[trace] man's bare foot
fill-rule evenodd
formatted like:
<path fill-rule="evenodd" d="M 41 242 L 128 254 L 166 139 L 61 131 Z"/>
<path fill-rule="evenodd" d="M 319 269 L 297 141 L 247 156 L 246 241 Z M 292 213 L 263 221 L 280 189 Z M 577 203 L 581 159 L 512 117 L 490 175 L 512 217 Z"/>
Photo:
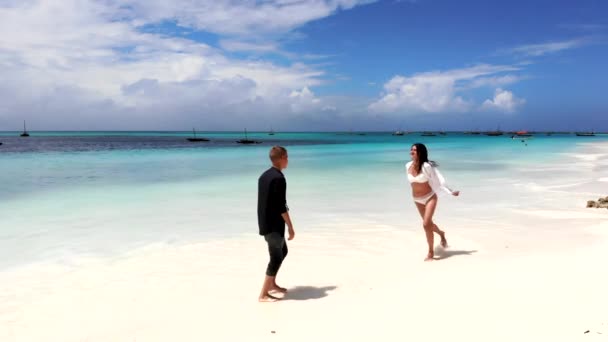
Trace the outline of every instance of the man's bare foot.
<path fill-rule="evenodd" d="M 281 300 L 280 299 L 273 296 L 269 294 L 266 294 L 266 295 L 259 298 L 259 302 L 275 302 L 279 300 Z"/>
<path fill-rule="evenodd" d="M 433 261 L 434 259 L 434 254 L 432 253 L 428 253 L 426 258 L 424 259 L 425 263 L 427 261 Z"/>
<path fill-rule="evenodd" d="M 285 288 L 283 288 L 277 285 L 274 285 L 270 290 L 270 292 L 276 292 L 283 293 L 283 294 L 287 292 L 287 289 Z"/>

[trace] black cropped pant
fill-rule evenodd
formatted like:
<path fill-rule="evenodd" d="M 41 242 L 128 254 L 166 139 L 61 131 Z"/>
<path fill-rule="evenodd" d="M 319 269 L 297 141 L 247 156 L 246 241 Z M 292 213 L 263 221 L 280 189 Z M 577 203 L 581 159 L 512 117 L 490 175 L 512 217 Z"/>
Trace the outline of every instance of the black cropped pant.
<path fill-rule="evenodd" d="M 268 233 L 270 234 L 264 235 L 264 237 L 268 245 L 268 249 L 270 258 L 267 268 L 266 273 L 267 276 L 275 277 L 279 270 L 283 261 L 288 253 L 288 249 L 287 244 L 284 237 L 277 233 Z"/>

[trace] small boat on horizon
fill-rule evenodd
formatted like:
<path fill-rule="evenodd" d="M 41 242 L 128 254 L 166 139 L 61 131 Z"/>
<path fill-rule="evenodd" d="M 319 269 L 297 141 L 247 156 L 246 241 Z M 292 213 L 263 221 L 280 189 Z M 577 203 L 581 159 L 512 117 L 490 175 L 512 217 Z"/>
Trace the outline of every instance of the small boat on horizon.
<path fill-rule="evenodd" d="M 193 142 L 206 142 L 210 141 L 210 140 L 206 138 L 196 137 L 196 132 L 194 128 L 193 129 L 193 137 L 191 137 L 187 138 L 188 141 Z"/>
<path fill-rule="evenodd" d="M 500 124 L 495 131 L 488 131 L 484 133 L 485 135 L 490 136 L 500 136 L 504 135 L 504 132 L 500 130 Z"/>
<path fill-rule="evenodd" d="M 404 131 L 402 130 L 400 125 L 400 128 L 396 131 L 395 131 L 391 134 L 394 136 L 402 136 L 410 133 L 406 131 Z"/>
<path fill-rule="evenodd" d="M 462 133 L 469 135 L 479 135 L 482 133 L 479 130 L 479 128 L 474 129 L 476 130 L 465 131 Z"/>
<path fill-rule="evenodd" d="M 24 129 L 22 133 L 19 135 L 22 137 L 28 137 L 30 136 L 26 129 L 26 124 L 24 119 Z"/>
<path fill-rule="evenodd" d="M 578 132 L 577 131 L 576 136 L 583 136 L 588 137 L 595 136 L 595 133 L 593 132 Z"/>
<path fill-rule="evenodd" d="M 531 137 L 534 135 L 524 130 L 521 131 L 518 131 L 513 133 L 512 137 Z"/>
<path fill-rule="evenodd" d="M 245 139 L 241 139 L 236 141 L 237 143 L 242 144 L 248 145 L 251 144 L 257 144 L 261 143 L 261 142 L 249 139 L 248 138 L 247 129 L 245 129 Z"/>
<path fill-rule="evenodd" d="M 491 131 L 483 133 L 488 136 L 500 136 L 504 135 L 504 132 L 503 132 L 499 130 L 495 131 Z"/>
<path fill-rule="evenodd" d="M 268 134 L 269 135 L 275 135 L 275 133 L 272 127 L 271 128 L 271 129 Z"/>
<path fill-rule="evenodd" d="M 420 135 L 423 136 L 435 136 L 437 135 L 432 132 L 430 132 L 426 131 L 428 132 L 424 132 Z"/>

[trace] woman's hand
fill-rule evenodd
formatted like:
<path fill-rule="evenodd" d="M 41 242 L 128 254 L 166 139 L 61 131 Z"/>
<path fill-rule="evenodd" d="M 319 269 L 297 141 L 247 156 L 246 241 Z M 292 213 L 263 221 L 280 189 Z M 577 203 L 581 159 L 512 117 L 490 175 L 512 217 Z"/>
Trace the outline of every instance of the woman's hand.
<path fill-rule="evenodd" d="M 451 193 L 453 194 L 451 195 L 455 196 L 459 196 L 460 192 L 461 191 L 455 191 Z"/>

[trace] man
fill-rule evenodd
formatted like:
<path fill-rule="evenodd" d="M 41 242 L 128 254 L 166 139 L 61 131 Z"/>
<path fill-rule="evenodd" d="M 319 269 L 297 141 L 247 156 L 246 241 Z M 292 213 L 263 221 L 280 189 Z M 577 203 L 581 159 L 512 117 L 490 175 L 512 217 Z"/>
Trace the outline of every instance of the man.
<path fill-rule="evenodd" d="M 288 252 L 287 245 L 285 239 L 285 224 L 287 224 L 289 233 L 288 240 L 292 240 L 295 234 L 286 203 L 286 181 L 282 171 L 288 164 L 288 157 L 286 149 L 280 146 L 273 146 L 270 151 L 269 156 L 273 166 L 267 170 L 259 177 L 258 184 L 258 218 L 259 234 L 263 236 L 268 245 L 268 249 L 270 256 L 262 289 L 259 298 L 259 302 L 273 302 L 278 300 L 278 297 L 271 295 L 271 292 L 277 292 L 283 294 L 288 290 L 277 285 L 276 280 L 276 276 L 280 267 Z"/>

